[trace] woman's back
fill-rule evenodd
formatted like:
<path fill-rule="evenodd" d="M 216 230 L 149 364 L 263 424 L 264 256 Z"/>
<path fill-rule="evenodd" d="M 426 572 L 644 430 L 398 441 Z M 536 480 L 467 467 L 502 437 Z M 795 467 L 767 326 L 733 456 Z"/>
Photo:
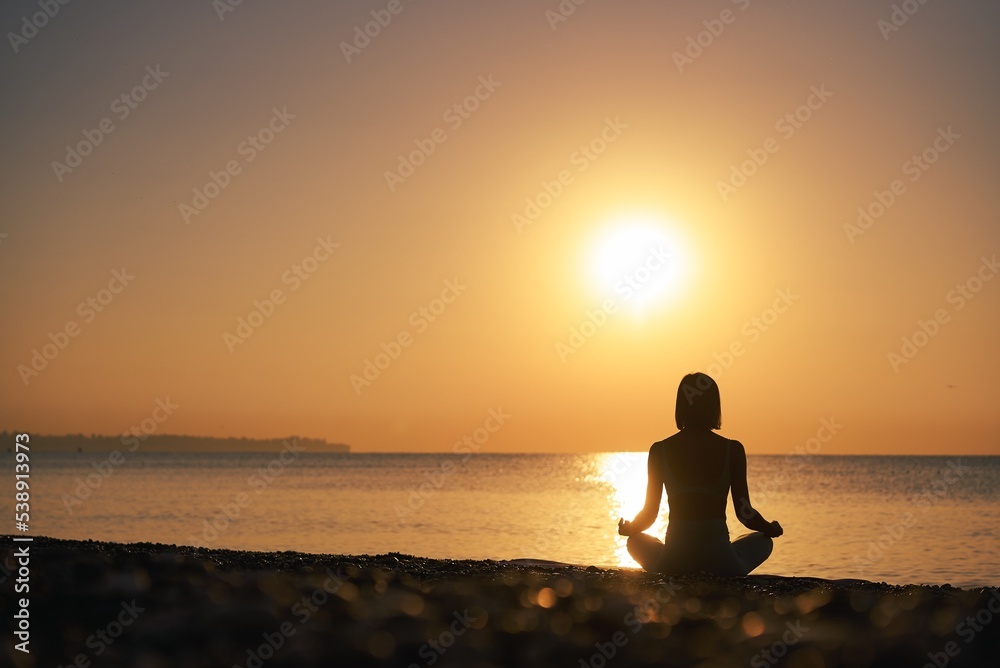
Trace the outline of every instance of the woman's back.
<path fill-rule="evenodd" d="M 670 511 L 669 521 L 681 520 L 725 519 L 726 501 L 731 482 L 731 441 L 710 430 L 685 428 L 655 445 L 659 448 L 663 480 L 667 492 Z"/>

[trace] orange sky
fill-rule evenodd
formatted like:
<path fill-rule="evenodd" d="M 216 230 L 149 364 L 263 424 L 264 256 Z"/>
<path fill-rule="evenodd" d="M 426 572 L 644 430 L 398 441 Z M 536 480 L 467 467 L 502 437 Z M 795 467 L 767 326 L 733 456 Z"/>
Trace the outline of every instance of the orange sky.
<path fill-rule="evenodd" d="M 823 453 L 1000 453 L 997 379 L 1000 375 L 998 250 L 997 20 L 1000 8 L 990 3 L 928 3 L 893 26 L 892 3 L 586 2 L 567 17 L 551 2 L 246 2 L 219 17 L 211 2 L 107 8 L 72 2 L 32 31 L 33 2 L 0 9 L 8 44 L 0 62 L 4 82 L 0 295 L 5 321 L 0 361 L 0 427 L 17 431 L 119 433 L 153 415 L 159 399 L 178 406 L 156 426 L 159 432 L 267 437 L 297 434 L 350 443 L 356 451 L 444 450 L 484 425 L 493 425 L 483 452 L 638 450 L 673 432 L 673 401 L 680 376 L 695 369 L 712 373 L 721 386 L 725 435 L 742 440 L 751 453 L 785 453 L 802 446 L 832 420 L 841 427 L 818 448 Z M 490 409 L 510 415 L 488 424 Z M 859 206 L 874 216 L 859 225 Z"/>

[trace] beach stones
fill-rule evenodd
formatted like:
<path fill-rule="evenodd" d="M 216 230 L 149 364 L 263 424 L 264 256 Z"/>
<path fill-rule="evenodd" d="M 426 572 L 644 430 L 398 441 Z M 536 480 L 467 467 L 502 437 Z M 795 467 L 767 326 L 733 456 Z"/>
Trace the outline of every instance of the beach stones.
<path fill-rule="evenodd" d="M 1000 592 L 992 588 L 973 591 L 944 587 L 894 586 L 855 580 L 835 582 L 808 578 L 688 576 L 672 578 L 628 570 L 514 564 L 491 561 L 433 560 L 398 554 L 344 557 L 286 552 L 270 553 L 38 539 L 33 547 L 32 607 L 38 665 L 98 664 L 102 667 L 169 667 L 279 668 L 308 665 L 392 666 L 660 666 L 837 666 L 924 665 L 936 656 L 952 667 L 990 665 L 1000 653 Z M 0 612 L 11 612 L 10 597 L 0 597 Z"/>

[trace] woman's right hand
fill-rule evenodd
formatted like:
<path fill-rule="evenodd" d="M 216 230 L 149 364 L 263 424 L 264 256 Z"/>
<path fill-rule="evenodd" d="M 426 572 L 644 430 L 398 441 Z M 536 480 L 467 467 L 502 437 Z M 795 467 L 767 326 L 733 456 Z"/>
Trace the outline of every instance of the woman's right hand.
<path fill-rule="evenodd" d="M 764 533 L 768 536 L 772 538 L 779 537 L 783 535 L 783 529 L 780 524 L 776 521 L 769 522 L 768 529 Z"/>
<path fill-rule="evenodd" d="M 618 533 L 623 536 L 630 536 L 632 532 L 630 522 L 620 518 L 618 525 Z"/>

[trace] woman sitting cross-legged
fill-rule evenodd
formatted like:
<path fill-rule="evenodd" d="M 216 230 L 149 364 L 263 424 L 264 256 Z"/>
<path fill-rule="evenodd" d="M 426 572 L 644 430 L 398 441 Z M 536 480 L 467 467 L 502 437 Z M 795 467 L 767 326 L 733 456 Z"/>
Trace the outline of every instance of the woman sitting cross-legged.
<path fill-rule="evenodd" d="M 678 433 L 651 445 L 648 458 L 648 482 L 645 505 L 631 522 L 620 518 L 618 530 L 621 535 L 628 536 L 627 550 L 646 571 L 673 574 L 681 574 L 702 571 L 721 575 L 738 576 L 747 575 L 765 561 L 772 552 L 774 539 L 784 533 L 778 521 L 768 522 L 750 504 L 747 482 L 747 461 L 743 445 L 713 432 L 721 427 L 721 406 L 718 386 L 708 375 L 697 373 L 684 376 L 678 389 L 675 416 Z M 642 532 L 652 525 L 657 516 L 664 487 L 667 492 L 669 508 L 668 525 L 664 542 Z M 753 531 L 730 543 L 726 517 L 727 495 L 730 491 L 739 521 Z"/>

